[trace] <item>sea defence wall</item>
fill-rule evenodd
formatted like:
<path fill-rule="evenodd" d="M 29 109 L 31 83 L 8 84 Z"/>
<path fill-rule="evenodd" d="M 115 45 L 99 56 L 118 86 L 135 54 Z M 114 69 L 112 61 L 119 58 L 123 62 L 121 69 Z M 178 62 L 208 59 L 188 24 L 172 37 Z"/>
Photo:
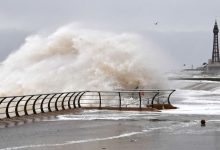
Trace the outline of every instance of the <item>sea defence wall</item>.
<path fill-rule="evenodd" d="M 171 105 L 170 99 L 171 95 L 176 91 L 174 90 L 118 90 L 116 91 L 86 91 L 66 92 L 58 93 L 40 94 L 30 95 L 16 96 L 0 97 L 0 119 L 18 117 L 27 115 L 38 114 L 42 113 L 60 111 L 70 109 L 82 108 L 87 109 L 104 109 L 127 110 L 147 110 L 170 109 L 177 108 Z"/>
<path fill-rule="evenodd" d="M 167 79 L 172 80 L 190 80 L 205 81 L 218 81 L 219 83 L 220 79 L 219 77 L 171 77 Z"/>

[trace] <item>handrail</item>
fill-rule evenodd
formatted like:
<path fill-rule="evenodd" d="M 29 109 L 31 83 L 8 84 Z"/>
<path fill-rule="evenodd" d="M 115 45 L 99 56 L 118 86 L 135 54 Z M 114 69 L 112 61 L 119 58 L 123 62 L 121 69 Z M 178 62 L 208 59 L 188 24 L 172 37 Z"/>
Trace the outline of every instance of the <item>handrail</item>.
<path fill-rule="evenodd" d="M 44 113 L 45 112 L 43 108 L 43 105 L 46 98 L 47 100 L 47 97 L 51 94 L 47 94 L 42 100 L 41 103 L 40 108 L 41 106 L 41 112 Z"/>
<path fill-rule="evenodd" d="M 18 102 L 17 102 L 15 110 L 16 116 L 20 117 L 19 116 L 18 109 L 19 104 L 25 97 L 24 95 L 23 98 L 22 96 Z"/>
<path fill-rule="evenodd" d="M 58 107 L 57 104 L 60 97 L 64 94 L 67 94 L 65 93 L 61 93 L 57 98 L 55 102 L 55 107 L 56 111 L 58 111 Z"/>
<path fill-rule="evenodd" d="M 90 107 L 102 109 L 109 108 L 113 108 L 121 110 L 125 107 L 132 107 L 141 110 L 146 107 L 150 107 L 154 108 L 155 104 L 154 105 L 154 101 L 157 97 L 159 103 L 161 103 L 161 100 L 165 100 L 167 104 L 171 105 L 170 100 L 171 96 L 176 90 L 148 90 L 142 89 L 140 90 L 125 90 L 103 91 L 84 91 L 64 92 L 56 93 L 40 94 L 30 95 L 16 96 L 0 97 L 0 108 L 1 112 L 0 115 L 0 119 L 4 118 L 19 117 L 24 115 L 28 115 L 48 112 L 57 111 L 75 108 L 87 108 L 85 107 L 92 108 Z M 151 100 L 151 103 L 148 102 Z"/>
<path fill-rule="evenodd" d="M 81 108 L 80 101 L 81 98 L 86 92 L 87 91 L 83 92 L 82 93 L 79 97 L 78 100 L 78 107 Z"/>
<path fill-rule="evenodd" d="M 37 114 L 36 110 L 35 106 L 36 108 L 36 104 L 37 100 L 43 95 L 39 95 L 35 100 L 33 104 L 33 108 L 32 106 L 33 110 L 33 113 L 36 114 Z"/>
<path fill-rule="evenodd" d="M 62 109 L 65 110 L 64 103 L 65 100 L 68 95 L 72 93 L 67 93 L 64 97 L 61 104 L 62 104 Z"/>
<path fill-rule="evenodd" d="M 74 98 L 73 102 L 74 108 L 78 108 L 76 106 L 76 99 L 81 93 L 80 91 L 79 94 L 78 92 Z"/>
<path fill-rule="evenodd" d="M 49 112 L 52 112 L 50 105 L 53 98 L 58 94 L 59 94 L 61 93 L 57 93 L 53 95 L 50 99 L 48 103 L 48 108 Z"/>
<path fill-rule="evenodd" d="M 153 107 L 155 98 L 159 95 L 159 92 L 158 92 L 153 96 L 152 100 L 152 104 L 151 102 L 152 105 L 152 109 Z"/>
<path fill-rule="evenodd" d="M 171 95 L 177 90 L 172 90 L 172 91 L 169 95 L 167 100 L 169 105 L 170 103 L 171 105 L 170 100 Z"/>
<path fill-rule="evenodd" d="M 4 98 L 0 101 L 0 105 L 4 100 L 8 97 L 3 97 Z"/>
<path fill-rule="evenodd" d="M 70 103 L 71 99 L 76 93 L 75 91 L 70 97 L 68 101 L 68 108 L 71 109 L 71 107 Z M 75 106 L 75 102 L 74 104 L 74 108 L 77 108 Z"/>
<path fill-rule="evenodd" d="M 7 105 L 6 110 L 6 114 L 7 118 L 10 118 L 9 111 L 9 107 L 11 103 L 16 97 L 13 97 L 9 102 Z"/>
<path fill-rule="evenodd" d="M 28 115 L 27 109 L 27 105 L 29 101 L 30 101 L 33 96 L 34 98 L 34 95 L 33 95 L 29 97 L 26 102 L 24 108 L 25 115 Z"/>

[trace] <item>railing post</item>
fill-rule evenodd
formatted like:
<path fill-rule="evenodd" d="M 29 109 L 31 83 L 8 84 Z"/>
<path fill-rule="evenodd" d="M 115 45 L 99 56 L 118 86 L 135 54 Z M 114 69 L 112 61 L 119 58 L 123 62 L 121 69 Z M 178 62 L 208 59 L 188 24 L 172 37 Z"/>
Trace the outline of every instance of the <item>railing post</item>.
<path fill-rule="evenodd" d="M 121 94 L 122 93 L 118 92 L 119 96 L 119 108 L 121 111 Z"/>
<path fill-rule="evenodd" d="M 13 97 L 8 103 L 6 107 L 6 117 L 9 118 L 10 118 L 9 111 L 9 107 L 11 103 L 16 97 Z"/>
<path fill-rule="evenodd" d="M 60 97 L 64 94 L 66 93 L 61 93 L 57 98 L 55 102 L 55 107 L 56 111 L 58 111 L 58 107 L 57 104 Z"/>
<path fill-rule="evenodd" d="M 27 105 L 29 101 L 30 101 L 33 96 L 34 98 L 34 95 L 31 96 L 27 99 L 25 103 L 24 108 L 25 115 L 29 115 L 27 111 Z"/>
<path fill-rule="evenodd" d="M 19 103 L 20 103 L 25 96 L 21 97 L 19 101 L 17 103 L 15 109 L 16 116 L 19 117 L 20 116 L 18 112 Z"/>
<path fill-rule="evenodd" d="M 75 102 L 76 104 L 76 99 L 81 92 L 79 92 L 79 94 L 78 92 L 74 98 L 73 102 L 74 108 L 77 108 Z"/>
<path fill-rule="evenodd" d="M 102 107 L 102 101 L 100 92 L 98 92 L 99 98 L 99 109 L 103 108 Z"/>
<path fill-rule="evenodd" d="M 32 107 L 33 109 L 33 113 L 36 114 L 37 114 L 36 109 L 36 104 L 37 100 L 43 95 L 39 95 L 35 100 Z"/>
<path fill-rule="evenodd" d="M 65 110 L 64 103 L 65 100 L 68 95 L 72 93 L 67 93 L 64 97 L 61 104 L 62 108 L 62 110 Z"/>
<path fill-rule="evenodd" d="M 52 95 L 50 94 L 48 94 L 42 99 L 40 107 L 41 108 L 41 112 L 44 113 L 45 113 L 43 106 L 44 102 L 47 98 L 49 95 Z"/>
<path fill-rule="evenodd" d="M 4 102 L 3 101 L 8 97 L 4 97 L 0 102 L 0 104 Z"/>
<path fill-rule="evenodd" d="M 142 108 L 141 104 L 142 105 L 141 93 L 142 92 L 138 92 L 139 94 L 139 98 L 140 102 L 139 105 L 139 109 L 143 109 Z"/>
<path fill-rule="evenodd" d="M 169 95 L 167 100 L 169 105 L 170 103 L 171 105 L 170 101 L 170 96 L 177 90 L 172 90 L 172 91 Z"/>
<path fill-rule="evenodd" d="M 50 107 L 50 104 L 53 98 L 58 94 L 60 93 L 57 93 L 53 95 L 50 99 L 48 103 L 48 108 L 49 112 L 53 112 L 52 111 Z"/>
<path fill-rule="evenodd" d="M 78 107 L 81 108 L 80 102 L 81 98 L 86 92 L 84 92 L 79 96 L 78 101 Z"/>
<path fill-rule="evenodd" d="M 68 104 L 68 108 L 71 109 L 71 104 L 70 103 L 71 99 L 75 94 L 77 92 L 75 92 L 69 97 Z M 74 108 L 76 108 L 74 104 L 74 101 L 73 104 Z"/>
<path fill-rule="evenodd" d="M 150 104 L 152 104 L 152 108 L 153 108 L 154 100 L 156 97 L 157 96 L 159 95 L 159 90 L 154 96 L 152 99 L 152 103 Z"/>

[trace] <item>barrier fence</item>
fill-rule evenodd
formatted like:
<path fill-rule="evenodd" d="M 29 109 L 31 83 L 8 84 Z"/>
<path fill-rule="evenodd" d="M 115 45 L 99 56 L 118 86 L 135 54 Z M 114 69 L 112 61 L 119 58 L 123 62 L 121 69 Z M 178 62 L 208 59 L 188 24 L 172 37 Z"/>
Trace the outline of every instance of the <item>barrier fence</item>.
<path fill-rule="evenodd" d="M 26 115 L 36 114 L 64 110 L 77 108 L 102 109 L 120 109 L 118 110 L 127 109 L 133 109 L 140 110 L 144 108 L 153 108 L 159 104 L 165 105 L 171 105 L 170 100 L 171 95 L 176 91 L 174 90 L 119 90 L 117 91 L 88 91 L 66 92 L 59 93 L 41 94 L 17 96 L 0 97 L 0 119 L 7 118 L 18 117 Z"/>

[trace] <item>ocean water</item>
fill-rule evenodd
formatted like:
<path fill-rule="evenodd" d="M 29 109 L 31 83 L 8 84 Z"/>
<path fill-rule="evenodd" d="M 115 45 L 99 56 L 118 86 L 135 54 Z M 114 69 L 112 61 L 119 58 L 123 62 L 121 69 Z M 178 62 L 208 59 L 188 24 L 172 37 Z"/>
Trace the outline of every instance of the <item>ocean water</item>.
<path fill-rule="evenodd" d="M 171 81 L 174 82 L 173 87 L 178 90 L 173 94 L 171 98 L 171 102 L 173 105 L 178 107 L 177 109 L 163 110 L 159 112 L 129 111 L 123 111 L 101 110 L 85 110 L 81 112 L 76 114 L 60 115 L 55 119 L 49 121 L 104 121 L 127 122 L 136 122 L 140 127 L 138 131 L 134 131 L 143 133 L 148 132 L 153 132 L 158 130 L 165 129 L 172 134 L 203 134 L 207 133 L 220 135 L 220 93 L 219 91 L 220 87 L 220 83 L 216 82 L 204 81 Z M 202 119 L 206 120 L 206 127 L 201 130 L 201 125 L 200 123 Z M 130 132 L 134 132 L 132 129 Z"/>
<path fill-rule="evenodd" d="M 218 141 L 220 140 L 220 102 L 219 83 L 214 82 L 186 81 L 171 81 L 174 82 L 173 87 L 177 89 L 171 98 L 171 101 L 173 105 L 178 107 L 178 109 L 166 110 L 161 110 L 161 112 L 127 111 L 99 110 L 85 110 L 75 113 L 63 115 L 59 115 L 54 118 L 46 119 L 37 123 L 20 126 L 18 131 L 16 127 L 7 129 L 0 130 L 1 136 L 4 137 L 0 142 L 1 150 L 12 149 L 64 149 L 100 149 L 104 145 L 110 149 L 118 149 L 125 141 L 124 146 L 129 145 L 131 150 L 134 146 L 139 146 L 139 149 L 155 149 L 159 150 L 178 149 L 184 150 L 187 149 L 219 149 L 220 145 Z M 206 119 L 206 126 L 201 126 L 200 119 Z M 14 143 L 10 141 L 16 141 Z M 27 140 L 31 138 L 32 140 Z"/>

